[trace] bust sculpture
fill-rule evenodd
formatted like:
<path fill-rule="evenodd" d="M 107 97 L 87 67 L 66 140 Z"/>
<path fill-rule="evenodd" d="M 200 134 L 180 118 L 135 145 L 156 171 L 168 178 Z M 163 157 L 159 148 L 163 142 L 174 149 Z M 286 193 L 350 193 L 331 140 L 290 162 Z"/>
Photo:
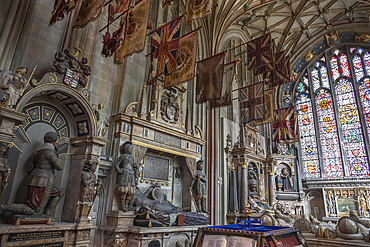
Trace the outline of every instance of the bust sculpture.
<path fill-rule="evenodd" d="M 134 157 L 130 154 L 132 153 L 133 145 L 131 141 L 127 141 L 122 145 L 120 149 L 121 155 L 118 159 L 115 165 L 115 168 L 118 174 L 118 186 L 116 190 L 118 197 L 120 206 L 120 210 L 124 211 L 128 211 L 128 204 L 135 192 L 136 187 L 135 178 L 136 169 L 138 169 L 138 165 L 134 163 Z"/>
<path fill-rule="evenodd" d="M 24 204 L 35 210 L 35 214 L 43 214 L 50 215 L 52 211 L 57 205 L 64 194 L 62 189 L 55 186 L 55 170 L 62 170 L 64 166 L 57 153 L 57 149 L 59 144 L 59 138 L 57 133 L 53 132 L 47 132 L 44 136 L 44 144 L 36 154 L 33 161 L 34 168 L 30 175 L 30 178 L 27 187 L 24 200 Z"/>

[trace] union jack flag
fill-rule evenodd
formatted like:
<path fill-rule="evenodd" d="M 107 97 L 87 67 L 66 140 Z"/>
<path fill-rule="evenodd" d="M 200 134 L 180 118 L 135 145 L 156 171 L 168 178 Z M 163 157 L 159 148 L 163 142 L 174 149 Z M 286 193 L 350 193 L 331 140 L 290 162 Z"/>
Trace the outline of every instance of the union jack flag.
<path fill-rule="evenodd" d="M 247 123 L 251 121 L 260 119 L 264 119 L 265 115 L 264 96 L 264 82 L 259 82 L 239 89 L 240 110 L 241 112 L 241 123 Z"/>
<path fill-rule="evenodd" d="M 224 52 L 218 54 L 198 62 L 198 67 L 197 65 L 198 70 L 196 88 L 196 103 L 202 103 L 208 100 L 213 100 L 220 99 L 222 95 L 222 87 L 224 67 L 223 60 L 224 62 Z"/>
<path fill-rule="evenodd" d="M 294 112 L 294 107 L 289 107 L 280 109 L 274 111 L 274 114 L 275 122 L 271 124 L 272 130 L 272 140 L 274 141 L 293 142 L 298 140 L 297 129 L 297 123 L 296 118 Z"/>
<path fill-rule="evenodd" d="M 247 69 L 250 70 L 254 70 L 259 68 L 263 66 L 264 65 L 268 64 L 272 61 L 273 53 L 273 44 L 271 38 L 271 34 L 267 34 L 265 35 L 248 42 L 247 45 Z"/>
<path fill-rule="evenodd" d="M 179 43 L 179 39 L 181 22 L 181 16 L 174 20 L 164 25 L 157 30 L 153 31 L 153 35 L 151 40 L 152 46 L 152 52 L 151 57 L 153 62 L 153 58 L 157 59 L 157 65 L 156 78 L 164 72 L 166 76 L 167 75 L 173 72 L 176 66 L 176 58 L 177 48 Z"/>
<path fill-rule="evenodd" d="M 276 86 L 281 85 L 285 83 L 289 83 L 290 79 L 290 57 L 286 57 L 285 55 L 285 51 L 281 51 L 276 53 L 275 54 L 275 59 L 269 64 L 267 64 L 263 66 L 258 69 L 254 70 L 254 75 L 257 75 L 262 73 L 266 83 L 267 84 L 268 84 L 270 89 Z"/>

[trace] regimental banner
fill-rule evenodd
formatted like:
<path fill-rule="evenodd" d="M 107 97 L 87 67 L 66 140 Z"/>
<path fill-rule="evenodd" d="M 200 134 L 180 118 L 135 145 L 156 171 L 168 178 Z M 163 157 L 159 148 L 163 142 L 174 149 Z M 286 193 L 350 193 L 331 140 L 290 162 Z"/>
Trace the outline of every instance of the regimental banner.
<path fill-rule="evenodd" d="M 232 84 L 234 77 L 235 73 L 236 61 L 232 62 L 224 65 L 224 71 L 222 87 L 221 92 L 221 98 L 214 101 L 211 101 L 211 106 L 214 107 L 219 107 L 224 106 L 231 105 L 232 101 L 232 93 L 231 88 L 232 90 Z"/>
<path fill-rule="evenodd" d="M 213 5 L 213 0 L 187 0 L 186 7 L 186 22 L 187 26 L 192 24 L 192 20 L 202 18 L 211 13 L 211 9 Z"/>
<path fill-rule="evenodd" d="M 190 33 L 181 37 L 179 41 L 179 44 L 176 55 L 176 67 L 174 72 L 166 77 L 165 82 L 165 87 L 167 88 L 190 79 L 194 77 L 195 73 L 195 64 L 198 32 L 194 31 Z"/>
<path fill-rule="evenodd" d="M 114 9 L 114 14 L 120 13 L 128 9 L 129 3 L 130 5 L 130 0 L 110 0 L 110 2 Z"/>
<path fill-rule="evenodd" d="M 202 103 L 208 100 L 215 100 L 221 98 L 223 77 L 224 67 L 223 63 L 224 59 L 224 52 L 218 54 L 198 62 L 198 71 L 196 83 L 196 103 Z"/>
<path fill-rule="evenodd" d="M 179 41 L 181 22 L 181 16 L 174 20 L 162 26 L 154 31 L 151 40 L 152 48 L 151 55 L 151 59 L 157 59 L 157 63 L 156 78 L 163 73 L 167 75 L 173 72 L 176 67 L 176 57 Z"/>
<path fill-rule="evenodd" d="M 297 120 L 294 113 L 294 107 L 286 107 L 288 108 L 284 108 L 276 110 L 275 109 L 274 116 L 275 122 L 271 124 L 272 130 L 272 139 L 273 141 L 284 142 L 294 142 L 298 140 L 297 129 Z"/>
<path fill-rule="evenodd" d="M 116 53 L 115 58 L 115 64 L 122 64 L 125 57 L 131 55 L 135 52 L 140 52 L 144 49 L 147 26 L 149 11 L 150 4 L 150 0 L 142 0 L 135 3 L 135 7 L 132 10 L 133 15 L 132 16 L 133 21 L 131 23 L 127 23 L 125 38 L 123 43 Z"/>
<path fill-rule="evenodd" d="M 58 0 L 56 5 L 55 6 L 53 11 L 52 12 L 52 16 L 50 20 L 49 26 L 53 25 L 57 20 L 62 20 L 64 17 L 64 15 L 67 15 L 75 8 L 77 0 Z"/>
<path fill-rule="evenodd" d="M 69 86 L 73 88 L 77 88 L 78 84 L 79 77 L 80 75 L 79 73 L 68 68 L 67 67 L 66 72 L 64 79 L 64 83 Z"/>
<path fill-rule="evenodd" d="M 256 120 L 263 119 L 265 118 L 264 95 L 264 82 L 259 82 L 239 89 L 240 110 L 241 112 L 241 123 L 247 123 Z"/>
<path fill-rule="evenodd" d="M 93 0 L 95 1 L 87 0 L 82 0 L 80 8 L 74 23 L 73 25 L 73 29 L 79 28 L 83 28 L 89 23 L 96 20 L 100 15 L 104 6 L 104 0 Z"/>
<path fill-rule="evenodd" d="M 273 59 L 273 45 L 271 37 L 271 34 L 266 34 L 247 43 L 247 69 L 250 70 L 255 70 L 263 66 L 264 65 L 269 64 Z"/>
<path fill-rule="evenodd" d="M 126 21 L 125 20 L 127 13 L 122 16 L 122 20 L 120 26 L 120 28 L 113 33 L 112 37 L 110 37 L 109 30 L 103 37 L 103 49 L 101 53 L 104 57 L 109 57 L 113 55 L 122 45 L 125 39 L 125 32 L 126 28 L 125 25 Z"/>
<path fill-rule="evenodd" d="M 264 119 L 251 121 L 251 123 L 250 123 L 252 127 L 262 124 L 267 123 L 272 123 L 274 120 L 274 89 L 270 89 L 272 90 L 265 90 L 264 93 L 264 106 L 265 114 Z"/>

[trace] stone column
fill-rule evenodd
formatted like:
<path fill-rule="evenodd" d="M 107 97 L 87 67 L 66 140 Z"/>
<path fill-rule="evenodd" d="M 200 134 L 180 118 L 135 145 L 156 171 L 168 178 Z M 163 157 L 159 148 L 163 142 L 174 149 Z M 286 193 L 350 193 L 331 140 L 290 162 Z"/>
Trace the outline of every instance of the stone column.
<path fill-rule="evenodd" d="M 62 215 L 62 221 L 71 222 L 75 222 L 78 216 L 76 211 L 77 207 L 77 204 L 80 192 L 80 187 L 82 170 L 85 162 L 91 160 L 98 161 L 101 152 L 101 148 L 107 144 L 107 140 L 101 138 L 97 138 L 89 136 L 83 136 L 81 137 L 71 138 L 70 143 L 72 147 L 71 162 L 70 170 L 68 179 L 68 183 L 66 191 L 66 195 L 64 207 Z M 97 170 L 99 169 L 97 166 Z"/>
<path fill-rule="evenodd" d="M 267 168 L 267 173 L 269 184 L 268 189 L 269 187 L 269 202 L 270 206 L 273 206 L 276 202 L 276 193 L 275 195 L 276 187 L 274 173 L 274 169 L 273 164 L 269 164 L 269 166 Z"/>
<path fill-rule="evenodd" d="M 248 200 L 248 186 L 247 167 L 247 162 L 244 161 L 239 163 L 241 168 L 241 172 L 240 177 L 241 181 L 240 196 L 240 213 L 243 214 L 245 213 L 245 205 L 247 204 Z"/>

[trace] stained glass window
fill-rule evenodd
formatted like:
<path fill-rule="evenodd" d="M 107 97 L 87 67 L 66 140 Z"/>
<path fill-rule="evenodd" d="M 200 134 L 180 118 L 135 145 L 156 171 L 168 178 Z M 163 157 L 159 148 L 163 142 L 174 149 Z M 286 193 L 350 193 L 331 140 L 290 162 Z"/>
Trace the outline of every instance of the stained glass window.
<path fill-rule="evenodd" d="M 340 62 L 342 71 L 342 75 L 348 77 L 350 77 L 350 72 L 348 64 L 348 60 L 346 55 L 342 53 L 340 57 Z"/>
<path fill-rule="evenodd" d="M 319 75 L 319 74 L 318 70 L 316 68 L 312 70 L 311 73 L 312 77 L 312 81 L 314 89 L 315 92 L 320 86 Z"/>
<path fill-rule="evenodd" d="M 345 144 L 344 147 L 346 152 L 347 162 L 349 170 L 350 176 L 366 176 L 370 175 L 368 163 L 365 148 L 361 126 L 354 93 L 352 83 L 347 79 L 341 78 L 335 89 L 337 98 L 340 122 Z"/>
<path fill-rule="evenodd" d="M 301 77 L 300 83 L 297 87 L 296 107 L 297 111 L 301 152 L 301 158 L 305 179 L 321 178 L 321 173 L 330 178 L 349 176 L 353 177 L 370 176 L 369 160 L 366 145 L 369 141 L 370 129 L 370 48 L 348 47 L 349 51 L 347 55 L 346 48 L 341 48 L 326 52 L 325 56 L 319 58 L 313 62 L 314 67 Z M 351 76 L 351 68 L 355 75 L 352 80 Z M 309 84 L 307 77 L 312 79 Z"/>
<path fill-rule="evenodd" d="M 330 60 L 330 63 L 332 72 L 333 80 L 335 80 L 340 76 L 338 67 L 337 58 L 334 56 L 332 56 Z"/>
<path fill-rule="evenodd" d="M 314 126 L 314 122 L 311 101 L 308 96 L 303 94 L 298 97 L 297 103 L 297 107 L 299 127 L 300 143 L 301 148 L 302 152 L 303 169 L 305 178 L 320 178 L 321 176 L 317 151 L 316 134 Z"/>
<path fill-rule="evenodd" d="M 358 82 L 364 75 L 363 71 L 362 66 L 361 58 L 357 55 L 356 54 L 353 58 L 353 63 L 356 77 L 357 81 Z"/>
<path fill-rule="evenodd" d="M 335 117 L 334 113 L 333 104 L 330 93 L 322 89 L 316 94 L 316 107 L 318 115 L 318 120 L 320 132 L 320 136 L 322 148 L 325 171 L 328 177 L 339 177 L 343 176 L 343 170 L 339 145 L 339 140 L 336 126 L 335 121 Z"/>

